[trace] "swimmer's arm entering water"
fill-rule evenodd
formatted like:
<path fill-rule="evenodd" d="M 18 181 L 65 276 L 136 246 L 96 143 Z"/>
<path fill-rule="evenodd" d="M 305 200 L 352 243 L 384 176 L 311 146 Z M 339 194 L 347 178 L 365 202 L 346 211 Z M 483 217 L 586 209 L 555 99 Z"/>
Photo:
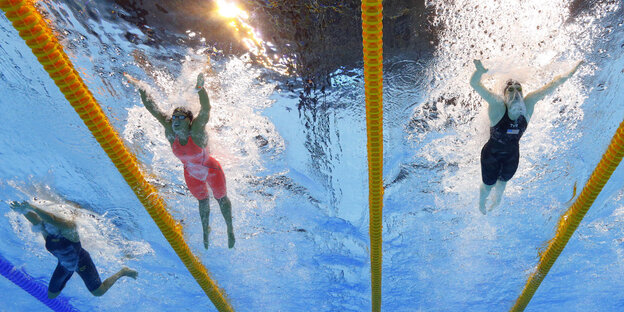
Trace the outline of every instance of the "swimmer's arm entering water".
<path fill-rule="evenodd" d="M 204 87 L 204 77 L 202 73 L 200 73 L 197 78 L 196 90 L 198 90 L 198 94 L 200 103 L 200 109 L 199 113 L 192 123 L 191 128 L 191 133 L 194 138 L 200 138 L 203 140 L 205 137 L 205 127 L 209 120 L 210 116 L 211 107 L 209 98 L 207 93 Z"/>
<path fill-rule="evenodd" d="M 145 107 L 148 111 L 151 114 L 165 127 L 167 127 L 169 123 L 167 122 L 167 118 L 165 114 L 160 111 L 156 106 L 156 105 L 151 96 L 148 95 L 145 90 L 141 89 L 139 89 L 139 94 L 140 92 L 141 99 Z"/>
<path fill-rule="evenodd" d="M 572 77 L 579 67 L 583 62 L 581 59 L 575 66 L 575 67 L 565 74 L 556 77 L 549 83 L 545 85 L 541 88 L 537 90 L 526 95 L 524 99 L 525 104 L 527 108 L 527 113 L 530 117 L 534 111 L 534 107 L 536 103 L 552 93 L 555 89 L 561 85 L 570 78 Z"/>
<path fill-rule="evenodd" d="M 152 97 L 139 85 L 139 81 L 135 78 L 124 72 L 124 75 L 128 81 L 136 87 L 139 91 L 141 98 L 142 102 L 147 110 L 166 128 L 170 127 L 169 126 L 166 115 L 158 109 Z"/>
<path fill-rule="evenodd" d="M 21 202 L 11 202 L 10 204 L 11 208 L 18 212 L 23 214 L 33 225 L 37 225 L 43 222 L 45 222 L 59 229 L 62 235 L 68 239 L 75 242 L 80 241 L 76 229 L 77 227 L 74 221 L 54 214 L 47 211 L 25 201 Z"/>
<path fill-rule="evenodd" d="M 74 221 L 57 215 L 42 209 L 34 205 L 30 204 L 29 205 L 31 208 L 43 221 L 51 224 L 61 229 L 65 229 L 72 230 L 76 228 L 76 225 Z"/>
<path fill-rule="evenodd" d="M 504 114 L 505 112 L 505 107 L 504 102 L 502 98 L 486 88 L 481 81 L 482 77 L 488 70 L 484 68 L 483 63 L 479 60 L 473 60 L 476 70 L 473 74 L 470 80 L 470 84 L 477 92 L 488 104 L 488 113 L 490 120 L 493 124 L 497 123 Z"/>
<path fill-rule="evenodd" d="M 79 209 L 84 209 L 78 202 L 68 199 L 67 197 L 61 194 L 56 194 L 62 201 L 69 205 Z"/>

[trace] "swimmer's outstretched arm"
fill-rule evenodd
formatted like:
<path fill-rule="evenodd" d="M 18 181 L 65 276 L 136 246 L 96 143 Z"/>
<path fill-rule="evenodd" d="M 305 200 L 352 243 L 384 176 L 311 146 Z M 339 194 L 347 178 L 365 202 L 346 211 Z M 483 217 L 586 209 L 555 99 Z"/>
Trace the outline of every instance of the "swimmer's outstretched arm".
<path fill-rule="evenodd" d="M 36 225 L 41 221 L 48 223 L 62 230 L 76 230 L 76 225 L 74 221 L 55 215 L 25 201 L 22 202 L 11 202 L 10 205 L 12 209 L 25 215 L 28 220 L 32 223 Z M 29 213 L 35 213 L 33 215 Z"/>
<path fill-rule="evenodd" d="M 555 77 L 552 81 L 541 88 L 537 90 L 526 95 L 524 101 L 527 107 L 527 112 L 532 113 L 533 110 L 536 103 L 553 92 L 557 88 L 570 78 L 572 77 L 574 73 L 578 70 L 579 66 L 584 62 L 581 59 L 575 66 L 575 67 L 565 74 Z"/>
<path fill-rule="evenodd" d="M 479 60 L 473 60 L 474 64 L 475 64 L 476 70 L 473 74 L 470 80 L 470 84 L 485 101 L 491 106 L 501 106 L 504 104 L 501 98 L 497 95 L 488 89 L 483 85 L 481 81 L 482 77 L 488 70 L 484 68 L 483 63 Z"/>
<path fill-rule="evenodd" d="M 139 85 L 139 81 L 135 78 L 126 73 L 124 75 L 128 81 L 136 87 L 139 91 L 141 98 L 142 102 L 147 110 L 165 127 L 168 127 L 167 119 L 166 115 L 158 109 L 152 97 Z"/>
<path fill-rule="evenodd" d="M 66 197 L 62 195 L 57 193 L 56 195 L 61 198 L 63 202 L 70 204 L 68 205 L 74 206 L 74 208 L 84 209 L 80 204 L 74 201 L 69 199 Z"/>
<path fill-rule="evenodd" d="M 196 90 L 198 91 L 199 99 L 201 108 L 199 113 L 192 123 L 191 128 L 192 135 L 195 137 L 203 137 L 205 134 L 205 127 L 209 120 L 210 116 L 211 107 L 208 95 L 204 87 L 204 77 L 202 73 L 200 73 L 197 78 Z"/>

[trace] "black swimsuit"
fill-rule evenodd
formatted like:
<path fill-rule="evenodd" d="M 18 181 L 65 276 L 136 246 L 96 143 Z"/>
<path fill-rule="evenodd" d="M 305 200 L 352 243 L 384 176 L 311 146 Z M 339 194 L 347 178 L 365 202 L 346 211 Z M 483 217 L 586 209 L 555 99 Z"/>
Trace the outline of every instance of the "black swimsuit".
<path fill-rule="evenodd" d="M 490 139 L 483 147 L 481 153 L 481 163 L 482 179 L 484 184 L 489 185 L 495 184 L 497 180 L 506 181 L 512 178 L 517 169 L 519 160 L 519 141 L 527 127 L 528 123 L 525 116 L 521 115 L 517 120 L 513 121 L 508 117 L 508 112 L 506 108 L 504 116 L 495 126 L 490 128 Z"/>
<path fill-rule="evenodd" d="M 101 281 L 96 268 L 88 252 L 82 248 L 80 242 L 73 242 L 58 234 L 48 234 L 45 238 L 45 246 L 48 251 L 58 258 L 57 266 L 51 278 L 48 289 L 52 293 L 57 293 L 61 291 L 75 271 L 80 275 L 89 291 L 93 291 L 100 287 Z"/>

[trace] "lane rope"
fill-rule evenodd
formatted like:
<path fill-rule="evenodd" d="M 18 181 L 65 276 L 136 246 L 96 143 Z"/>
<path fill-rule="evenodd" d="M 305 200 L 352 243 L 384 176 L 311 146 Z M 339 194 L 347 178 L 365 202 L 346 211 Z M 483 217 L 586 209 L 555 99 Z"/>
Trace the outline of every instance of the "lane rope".
<path fill-rule="evenodd" d="M 135 156 L 128 151 L 118 134 L 111 125 L 108 119 L 65 53 L 61 45 L 39 12 L 33 6 L 32 1 L 22 0 L 0 0 L 0 7 L 37 58 L 84 122 L 98 142 L 110 158 L 159 228 L 162 233 L 197 282 L 219 311 L 234 311 L 224 296 L 224 293 L 212 279 L 204 266 L 189 248 L 184 239 L 181 225 L 168 213 L 165 203 L 159 196 L 156 189 L 147 181 L 140 170 L 139 163 Z"/>
<path fill-rule="evenodd" d="M 606 151 L 579 196 L 569 209 L 560 219 L 558 228 L 554 237 L 550 242 L 546 250 L 542 253 L 536 270 L 530 277 L 521 294 L 510 311 L 524 311 L 539 286 L 547 274 L 573 234 L 600 192 L 624 156 L 624 120 L 619 126 Z"/>
<path fill-rule="evenodd" d="M 54 311 L 61 312 L 79 312 L 79 310 L 74 307 L 69 303 L 69 299 L 61 295 L 53 299 L 48 298 L 47 294 L 48 290 L 48 285 L 45 284 L 36 280 L 28 274 L 22 269 L 17 268 L 0 254 L 0 274 L 22 289 Z"/>
<path fill-rule="evenodd" d="M 361 6 L 365 88 L 367 129 L 367 143 L 369 186 L 369 232 L 370 238 L 371 278 L 372 311 L 377 312 L 381 310 L 382 257 L 382 239 L 383 189 L 383 39 L 383 17 L 381 0 L 362 0 Z"/>

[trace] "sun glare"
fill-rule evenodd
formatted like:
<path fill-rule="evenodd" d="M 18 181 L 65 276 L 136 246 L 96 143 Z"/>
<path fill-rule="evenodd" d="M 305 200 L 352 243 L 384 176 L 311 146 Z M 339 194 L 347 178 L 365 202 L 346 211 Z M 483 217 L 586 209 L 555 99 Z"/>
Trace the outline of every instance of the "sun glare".
<path fill-rule="evenodd" d="M 222 0 L 218 0 L 217 3 L 218 7 L 218 11 L 220 15 L 226 18 L 240 18 L 247 19 L 248 17 L 247 13 L 239 8 L 235 3 Z"/>
<path fill-rule="evenodd" d="M 216 0 L 218 14 L 223 18 L 227 20 L 227 24 L 232 28 L 250 53 L 256 57 L 256 60 L 265 66 L 283 74 L 287 74 L 285 63 L 290 61 L 286 58 L 282 59 L 282 57 L 275 55 L 268 55 L 269 50 L 275 53 L 272 44 L 263 40 L 258 32 L 248 23 L 249 15 L 234 2 L 227 0 Z"/>

